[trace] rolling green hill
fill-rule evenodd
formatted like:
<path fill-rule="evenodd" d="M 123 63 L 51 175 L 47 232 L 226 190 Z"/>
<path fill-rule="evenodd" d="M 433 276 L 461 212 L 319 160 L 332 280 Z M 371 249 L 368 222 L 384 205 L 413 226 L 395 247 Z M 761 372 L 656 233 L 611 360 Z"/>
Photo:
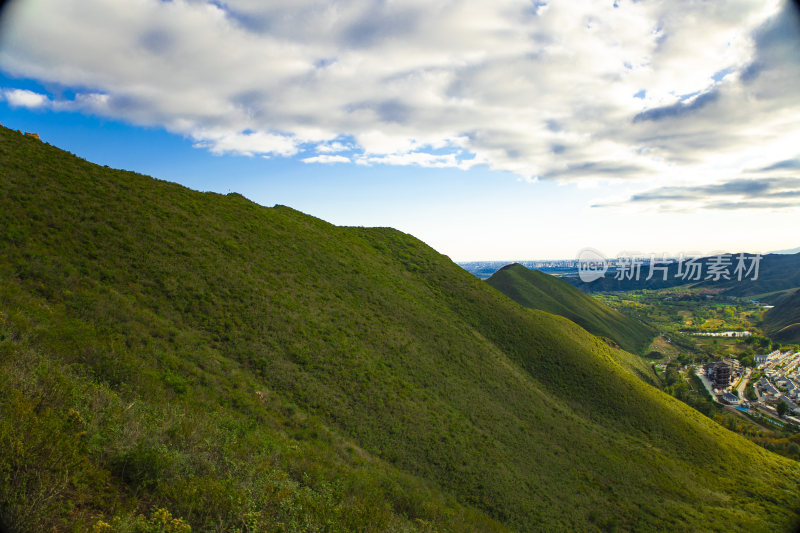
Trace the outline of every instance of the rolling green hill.
<path fill-rule="evenodd" d="M 640 353 L 648 347 L 656 332 L 651 328 L 628 317 L 600 302 L 559 278 L 531 269 L 515 263 L 502 268 L 488 279 L 487 283 L 525 307 L 542 310 L 568 318 L 593 334 L 611 339 L 624 349 L 631 352 Z"/>
<path fill-rule="evenodd" d="M 11 531 L 183 531 L 188 524 L 196 531 L 698 531 L 784 531 L 796 524 L 800 502 L 800 465 L 750 443 L 636 377 L 649 367 L 629 354 L 613 348 L 566 319 L 520 306 L 411 236 L 390 229 L 337 227 L 285 207 L 264 208 L 236 195 L 202 193 L 140 175 L 96 166 L 34 139 L 0 127 L 0 516 Z"/>
<path fill-rule="evenodd" d="M 775 302 L 775 306 L 767 311 L 764 315 L 763 323 L 763 327 L 768 335 L 775 340 L 782 343 L 800 343 L 800 288 L 785 295 Z"/>

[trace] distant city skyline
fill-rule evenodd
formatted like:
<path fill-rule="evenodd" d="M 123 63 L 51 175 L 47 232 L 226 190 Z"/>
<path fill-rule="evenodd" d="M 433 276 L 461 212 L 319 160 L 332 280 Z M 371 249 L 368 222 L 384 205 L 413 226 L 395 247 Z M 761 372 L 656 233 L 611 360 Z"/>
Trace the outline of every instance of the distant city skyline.
<path fill-rule="evenodd" d="M 96 0 L 13 0 L 0 13 L 0 123 L 9 128 L 38 132 L 43 140 L 99 164 L 136 171 L 202 191 L 237 192 L 262 205 L 284 204 L 338 225 L 391 226 L 415 236 L 456 261 L 571 259 L 588 246 L 612 257 L 624 252 L 664 254 L 735 252 L 763 253 L 797 248 L 800 183 L 800 21 L 795 2 L 574 2 L 361 2 L 149 0 L 126 4 Z"/>

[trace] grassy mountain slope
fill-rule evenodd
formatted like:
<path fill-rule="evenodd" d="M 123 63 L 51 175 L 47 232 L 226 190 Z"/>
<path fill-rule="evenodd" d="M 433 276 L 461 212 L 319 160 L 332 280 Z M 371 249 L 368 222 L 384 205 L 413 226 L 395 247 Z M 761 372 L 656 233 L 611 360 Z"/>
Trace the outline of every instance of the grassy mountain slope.
<path fill-rule="evenodd" d="M 785 295 L 775 303 L 774 307 L 770 309 L 764 314 L 763 327 L 769 336 L 778 342 L 787 343 L 800 343 L 800 288 Z"/>
<path fill-rule="evenodd" d="M 800 288 L 800 287 L 795 287 L 791 288 L 785 289 L 754 295 L 752 297 L 753 299 L 759 302 L 775 305 L 779 301 L 789 294 L 793 293 Z"/>
<path fill-rule="evenodd" d="M 626 353 L 616 350 L 566 319 L 521 307 L 414 238 L 391 229 L 340 228 L 284 207 L 264 208 L 235 195 L 204 194 L 136 174 L 98 167 L 33 139 L 0 128 L 0 514 L 16 531 L 83 530 L 103 519 L 113 531 L 144 531 L 165 521 L 152 507 L 164 507 L 201 531 L 498 530 L 699 530 L 712 521 L 720 530 L 783 531 L 798 519 L 800 465 L 758 448 L 637 378 Z"/>
<path fill-rule="evenodd" d="M 487 283 L 527 308 L 537 309 L 566 317 L 583 327 L 591 333 L 612 339 L 624 349 L 633 352 L 641 352 L 649 345 L 656 333 L 649 327 L 626 316 L 589 296 L 566 282 L 553 276 L 535 270 L 531 270 L 519 264 L 513 264 L 502 268 L 488 279 Z"/>

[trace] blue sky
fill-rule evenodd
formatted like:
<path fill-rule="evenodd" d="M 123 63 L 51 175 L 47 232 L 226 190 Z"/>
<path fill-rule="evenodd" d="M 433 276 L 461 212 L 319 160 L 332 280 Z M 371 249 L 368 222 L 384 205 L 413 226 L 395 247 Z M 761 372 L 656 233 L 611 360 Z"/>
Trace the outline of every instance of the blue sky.
<path fill-rule="evenodd" d="M 537 2 L 506 0 L 489 3 L 450 1 L 207 1 L 14 0 L 4 12 L 0 30 L 0 124 L 37 133 L 46 141 L 96 163 L 133 170 L 202 190 L 236 191 L 263 205 L 285 204 L 336 224 L 395 227 L 418 237 L 455 260 L 564 258 L 592 246 L 611 256 L 621 252 L 662 253 L 772 250 L 797 247 L 796 221 L 800 211 L 800 41 L 797 15 L 791 2 Z"/>

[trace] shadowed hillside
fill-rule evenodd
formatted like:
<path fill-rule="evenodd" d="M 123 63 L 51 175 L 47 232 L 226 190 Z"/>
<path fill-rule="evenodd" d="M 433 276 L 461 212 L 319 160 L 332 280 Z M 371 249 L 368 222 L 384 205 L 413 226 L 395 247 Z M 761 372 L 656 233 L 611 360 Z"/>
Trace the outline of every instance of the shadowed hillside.
<path fill-rule="evenodd" d="M 648 347 L 656 333 L 653 329 L 626 316 L 589 296 L 561 279 L 517 264 L 513 264 L 502 268 L 488 279 L 487 283 L 526 307 L 542 310 L 568 318 L 595 335 L 606 337 L 611 339 L 624 349 L 638 354 Z"/>
<path fill-rule="evenodd" d="M 777 301 L 774 307 L 768 310 L 764 315 L 763 327 L 769 336 L 775 340 L 782 343 L 800 343 L 800 290 L 796 290 L 786 294 Z"/>
<path fill-rule="evenodd" d="M 263 208 L 237 195 L 204 194 L 140 175 L 96 166 L 35 140 L 0 127 L 0 513 L 14 531 L 74 530 L 177 531 L 189 523 L 195 531 L 608 531 L 695 531 L 712 524 L 723 531 L 782 531 L 798 520 L 800 465 L 761 449 L 638 379 L 630 354 L 617 350 L 563 317 L 523 308 L 411 236 L 391 229 L 339 228 L 285 207 Z"/>

